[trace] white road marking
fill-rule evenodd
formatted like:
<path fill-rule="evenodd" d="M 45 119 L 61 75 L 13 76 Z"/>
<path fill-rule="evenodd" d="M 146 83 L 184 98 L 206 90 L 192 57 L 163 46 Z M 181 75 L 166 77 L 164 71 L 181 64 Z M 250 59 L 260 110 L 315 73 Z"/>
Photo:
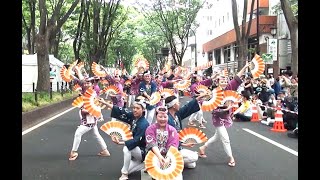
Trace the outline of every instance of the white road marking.
<path fill-rule="evenodd" d="M 270 143 L 290 153 L 296 156 L 298 156 L 298 152 L 287 147 L 268 138 L 261 135 L 251 130 L 246 128 L 241 128 L 245 131 L 247 131 L 247 132 L 252 134 Z"/>
<path fill-rule="evenodd" d="M 50 118 L 30 128 L 22 132 L 22 136 L 28 133 L 41 126 L 49 122 L 62 115 L 76 108 L 77 107 L 73 107 L 69 109 Z"/>

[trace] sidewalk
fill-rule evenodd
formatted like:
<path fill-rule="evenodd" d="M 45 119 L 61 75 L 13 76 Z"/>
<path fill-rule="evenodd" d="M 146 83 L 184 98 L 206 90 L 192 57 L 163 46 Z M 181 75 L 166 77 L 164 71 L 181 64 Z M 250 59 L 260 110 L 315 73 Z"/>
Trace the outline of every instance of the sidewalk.
<path fill-rule="evenodd" d="M 73 98 L 53 104 L 36 109 L 35 110 L 23 113 L 22 114 L 22 131 L 23 131 L 43 121 L 72 107 L 72 103 L 75 98 Z"/>

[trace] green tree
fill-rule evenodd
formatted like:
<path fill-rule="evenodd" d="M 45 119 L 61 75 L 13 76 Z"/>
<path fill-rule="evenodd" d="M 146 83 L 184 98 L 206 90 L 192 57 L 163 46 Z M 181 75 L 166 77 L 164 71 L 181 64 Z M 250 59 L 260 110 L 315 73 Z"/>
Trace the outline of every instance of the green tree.
<path fill-rule="evenodd" d="M 40 22 L 38 34 L 36 36 L 37 61 L 38 63 L 38 70 L 37 91 L 48 91 L 50 87 L 49 68 L 49 53 L 52 51 L 53 43 L 56 43 L 55 39 L 57 34 L 59 33 L 62 26 L 67 20 L 70 15 L 78 4 L 79 0 L 74 0 L 72 4 L 65 2 L 67 1 L 60 0 L 56 3 L 54 3 L 49 7 L 53 8 L 48 10 L 47 5 L 45 0 L 39 0 Z M 49 10 L 53 11 L 51 14 Z"/>
<path fill-rule="evenodd" d="M 235 0 L 231 0 L 232 6 L 232 11 L 234 27 L 236 34 L 236 41 L 238 48 L 238 69 L 242 69 L 242 68 L 245 64 L 246 59 L 247 61 L 248 47 L 248 42 L 249 34 L 251 29 L 252 17 L 255 0 L 251 0 L 251 7 L 249 20 L 248 25 L 246 21 L 247 17 L 247 15 L 248 1 L 246 0 L 243 1 L 244 5 L 242 18 L 241 22 L 242 22 L 241 26 L 241 30 L 238 21 L 238 14 L 237 1 Z"/>
<path fill-rule="evenodd" d="M 151 4 L 145 3 L 139 3 L 143 8 L 143 12 L 146 17 L 158 27 L 166 38 L 168 44 L 170 48 L 170 53 L 173 60 L 173 64 L 181 65 L 183 57 L 187 48 L 189 44 L 188 39 L 190 33 L 190 29 L 195 23 L 195 19 L 197 14 L 203 3 L 200 2 L 200 0 L 182 0 L 178 2 L 169 0 L 154 0 Z"/>

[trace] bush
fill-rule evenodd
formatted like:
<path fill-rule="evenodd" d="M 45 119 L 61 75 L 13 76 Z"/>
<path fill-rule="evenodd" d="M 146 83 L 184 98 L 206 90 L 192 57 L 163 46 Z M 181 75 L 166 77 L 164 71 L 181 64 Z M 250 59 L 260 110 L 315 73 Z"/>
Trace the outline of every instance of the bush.
<path fill-rule="evenodd" d="M 39 92 L 37 97 L 38 101 L 36 103 L 35 98 L 35 94 L 33 93 L 22 93 L 22 112 L 27 112 L 32 110 L 36 108 L 55 103 L 75 97 L 79 94 L 71 92 L 66 92 L 62 95 L 58 92 L 53 92 L 52 95 L 52 99 L 50 99 L 50 94 L 47 92 Z"/>

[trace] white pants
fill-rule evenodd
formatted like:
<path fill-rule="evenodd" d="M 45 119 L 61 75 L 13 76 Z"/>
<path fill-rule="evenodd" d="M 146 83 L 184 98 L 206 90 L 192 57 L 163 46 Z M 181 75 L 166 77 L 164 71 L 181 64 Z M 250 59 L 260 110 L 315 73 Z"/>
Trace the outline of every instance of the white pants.
<path fill-rule="evenodd" d="M 81 140 L 82 135 L 91 130 L 93 130 L 92 132 L 94 137 L 97 141 L 101 148 L 103 150 L 107 149 L 107 146 L 104 140 L 100 134 L 98 130 L 97 125 L 96 125 L 92 127 L 88 127 L 83 125 L 80 125 L 77 129 L 75 133 L 74 138 L 73 144 L 72 151 L 77 151 L 79 147 Z"/>
<path fill-rule="evenodd" d="M 123 147 L 124 158 L 124 162 L 123 166 L 121 170 L 121 173 L 125 174 L 129 174 L 133 172 L 140 171 L 145 167 L 143 162 L 142 161 L 142 157 L 140 148 L 138 146 L 133 149 L 130 152 L 126 146 Z"/>
<path fill-rule="evenodd" d="M 134 103 L 135 100 L 135 96 L 137 95 L 129 95 L 128 100 L 128 102 L 127 107 L 131 107 L 133 101 Z"/>
<path fill-rule="evenodd" d="M 204 120 L 203 111 L 201 109 L 200 110 L 192 114 L 191 115 L 189 119 L 189 122 L 193 122 L 191 121 L 196 120 L 201 124 L 203 124 L 203 118 Z"/>
<path fill-rule="evenodd" d="M 184 163 L 185 168 L 195 168 L 196 166 L 196 162 L 198 159 L 198 152 L 193 151 L 186 149 L 181 149 L 180 152 L 183 157 Z"/>
<path fill-rule="evenodd" d="M 153 110 L 146 110 L 145 118 L 146 118 L 149 123 L 150 126 L 153 122 L 153 119 L 155 115 L 155 108 L 151 109 Z"/>
<path fill-rule="evenodd" d="M 229 137 L 226 129 L 225 126 L 220 126 L 222 127 L 216 127 L 216 131 L 214 135 L 203 145 L 206 147 L 208 147 L 209 144 L 211 144 L 216 141 L 219 136 L 221 141 L 222 141 L 224 150 L 229 157 L 232 157 L 232 153 Z"/>

